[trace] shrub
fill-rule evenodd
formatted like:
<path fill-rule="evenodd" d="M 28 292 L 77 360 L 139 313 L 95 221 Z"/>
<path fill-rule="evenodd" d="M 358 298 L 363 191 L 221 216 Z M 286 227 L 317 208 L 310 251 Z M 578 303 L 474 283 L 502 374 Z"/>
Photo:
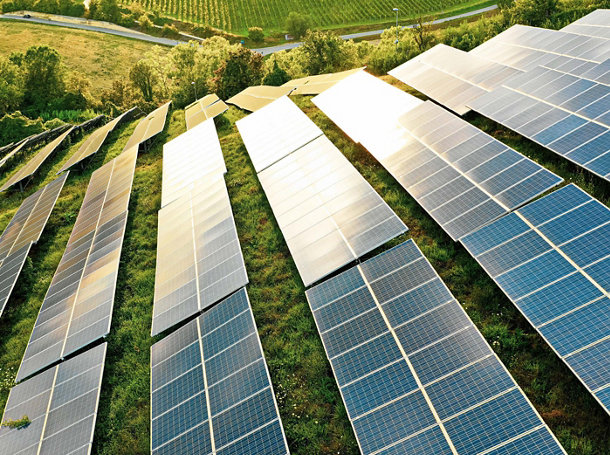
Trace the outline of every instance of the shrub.
<path fill-rule="evenodd" d="M 248 35 L 250 39 L 254 42 L 259 43 L 264 41 L 264 33 L 262 28 L 258 27 L 250 27 L 248 30 Z"/>
<path fill-rule="evenodd" d="M 17 429 L 19 429 L 27 427 L 31 422 L 27 415 L 24 415 L 21 419 L 13 420 L 9 419 L 2 422 L 1 426 Z"/>
<path fill-rule="evenodd" d="M 180 32 L 178 30 L 175 25 L 164 24 L 162 30 L 162 36 L 169 37 L 177 38 L 180 36 Z"/>
<path fill-rule="evenodd" d="M 289 34 L 298 39 L 302 37 L 306 34 L 310 27 L 310 20 L 309 16 L 295 12 L 291 12 L 288 16 L 286 22 L 286 28 Z"/>

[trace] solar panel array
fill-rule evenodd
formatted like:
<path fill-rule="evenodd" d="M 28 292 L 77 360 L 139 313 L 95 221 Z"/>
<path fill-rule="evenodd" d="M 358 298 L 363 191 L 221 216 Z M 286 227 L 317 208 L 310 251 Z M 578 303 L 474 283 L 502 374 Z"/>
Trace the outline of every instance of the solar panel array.
<path fill-rule="evenodd" d="M 93 173 L 82 205 L 66 248 L 43 302 L 17 376 L 19 381 L 56 362 L 70 354 L 90 344 L 109 333 L 120 255 L 127 217 L 127 212 L 137 155 L 136 146 L 103 166 Z"/>
<path fill-rule="evenodd" d="M 209 307 L 247 284 L 248 279 L 232 212 L 229 197 L 222 173 L 210 175 L 193 183 L 193 189 L 185 192 L 181 197 L 159 211 L 158 245 L 152 330 L 152 336 L 156 335 L 189 317 Z"/>
<path fill-rule="evenodd" d="M 610 10 L 606 9 L 598 9 L 583 17 L 573 22 L 560 30 L 567 32 L 590 36 L 610 39 Z"/>
<path fill-rule="evenodd" d="M 171 103 L 170 101 L 150 113 L 138 123 L 127 143 L 124 147 L 123 151 L 127 151 L 134 147 L 146 141 L 161 132 L 164 128 L 168 111 Z"/>
<path fill-rule="evenodd" d="M 610 84 L 610 61 L 608 65 L 600 65 L 588 70 L 580 77 L 547 68 L 540 67 L 506 82 L 503 87 L 495 90 L 471 103 L 471 107 L 478 112 L 512 129 L 606 180 L 610 180 Z"/>
<path fill-rule="evenodd" d="M 289 81 L 282 86 L 294 88 L 294 90 L 290 95 L 316 95 L 321 93 L 347 77 L 363 70 L 364 70 L 364 67 L 340 72 L 309 76 Z"/>
<path fill-rule="evenodd" d="M 364 72 L 345 80 L 313 100 L 334 122 L 351 136 L 355 136 L 455 241 L 456 240 L 518 207 L 561 182 L 562 179 L 463 120 L 431 102 L 412 103 L 410 109 L 403 113 L 398 109 L 384 108 L 395 100 L 394 89 L 382 92 L 377 86 L 385 83 L 371 76 L 364 77 Z M 380 119 L 385 126 L 376 127 L 382 109 L 386 114 Z M 364 93 L 375 93 L 375 97 L 359 96 Z"/>
<path fill-rule="evenodd" d="M 477 56 L 439 43 L 431 49 L 408 61 L 388 73 L 394 77 L 450 109 L 460 115 L 467 113 L 470 109 L 467 104 L 498 86 L 505 80 L 522 72 L 514 68 L 499 64 Z"/>
<path fill-rule="evenodd" d="M 235 122 L 246 146 L 250 158 L 257 173 L 272 165 L 294 151 L 322 135 L 322 131 L 287 97 L 282 97 L 252 114 Z"/>
<path fill-rule="evenodd" d="M 133 112 L 136 108 L 133 108 L 125 112 L 92 133 L 76 152 L 71 156 L 57 173 L 60 173 L 79 163 L 89 157 L 98 152 L 98 151 L 106 139 L 109 133 L 113 131 L 116 126 L 128 115 Z"/>
<path fill-rule="evenodd" d="M 245 289 L 242 289 L 151 347 L 151 415 L 152 421 L 151 450 L 153 455 L 194 453 L 223 455 L 232 454 L 257 454 L 276 455 L 289 453 L 271 383 L 251 309 Z"/>
<path fill-rule="evenodd" d="M 565 453 L 519 387 L 413 241 L 409 240 L 308 290 L 307 297 L 362 453 L 367 454 L 520 454 L 544 455 Z"/>
<path fill-rule="evenodd" d="M 45 146 L 32 158 L 22 167 L 9 178 L 0 189 L 0 192 L 6 190 L 16 184 L 22 182 L 33 175 L 46 160 L 64 141 L 73 131 L 75 127 L 70 127 L 69 129 Z"/>
<path fill-rule="evenodd" d="M 0 316 L 4 310 L 30 250 L 31 246 L 39 240 L 66 180 L 69 173 L 66 173 L 24 200 L 0 237 Z"/>
<path fill-rule="evenodd" d="M 25 382 L 17 385 L 11 389 L 5 409 L 2 421 L 21 419 L 25 414 L 32 422 L 25 428 L 15 429 L 4 426 L 0 427 L 0 454 L 33 454 L 46 455 L 69 454 L 89 454 L 91 450 L 106 352 L 106 342 L 56 366 Z"/>
<path fill-rule="evenodd" d="M 160 206 L 164 207 L 185 193 L 191 191 L 195 182 L 207 175 L 221 175 L 227 172 L 219 140 L 213 120 L 209 119 L 195 126 L 171 141 L 166 143 L 163 148 L 163 171 L 162 202 Z"/>
<path fill-rule="evenodd" d="M 282 87 L 259 85 L 261 86 L 251 86 L 245 89 L 241 92 L 227 100 L 227 103 L 232 104 L 244 110 L 252 112 L 256 111 L 276 100 L 281 97 L 290 95 L 289 94 L 295 89 L 291 87 Z"/>
<path fill-rule="evenodd" d="M 555 351 L 568 365 L 610 414 L 610 241 L 610 209 L 574 185 L 570 185 L 530 204 L 463 239 L 463 244 Z"/>
<path fill-rule="evenodd" d="M 185 118 L 188 131 L 201 123 L 213 118 L 225 112 L 229 107 L 224 101 L 220 100 L 216 94 L 209 94 L 189 106 L 185 110 Z"/>

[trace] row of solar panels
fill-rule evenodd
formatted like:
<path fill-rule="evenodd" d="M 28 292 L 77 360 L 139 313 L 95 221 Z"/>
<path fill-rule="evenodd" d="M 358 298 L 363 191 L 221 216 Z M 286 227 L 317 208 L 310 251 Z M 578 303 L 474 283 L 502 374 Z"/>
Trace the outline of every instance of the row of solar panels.
<path fill-rule="evenodd" d="M 2 421 L 17 420 L 26 415 L 30 422 L 24 429 L 12 429 L 3 425 L 0 429 L 0 453 L 90 454 L 107 343 L 99 344 L 99 340 L 109 333 L 122 244 L 127 220 L 129 202 L 139 144 L 160 132 L 165 124 L 169 104 L 150 114 L 139 123 L 129 141 L 130 147 L 93 173 L 79 213 L 64 253 L 42 304 L 16 379 L 21 382 L 11 389 Z M 25 200 L 0 238 L 2 287 L 2 306 L 6 303 L 31 245 L 40 235 L 68 176 L 67 172 Z M 74 163 L 95 152 L 120 118 L 94 132 L 77 152 Z"/>

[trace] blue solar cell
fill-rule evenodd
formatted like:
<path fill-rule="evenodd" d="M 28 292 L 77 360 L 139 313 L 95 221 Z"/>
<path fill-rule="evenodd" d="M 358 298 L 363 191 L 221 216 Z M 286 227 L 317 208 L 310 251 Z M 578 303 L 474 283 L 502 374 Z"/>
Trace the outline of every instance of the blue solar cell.
<path fill-rule="evenodd" d="M 607 339 L 566 358 L 567 362 L 571 367 L 582 379 L 585 384 L 592 390 L 596 390 L 601 387 L 605 386 L 610 383 L 610 362 L 607 361 L 610 357 L 610 339 Z"/>
<path fill-rule="evenodd" d="M 472 454 L 481 452 L 491 448 L 509 439 L 517 436 L 539 425 L 540 419 L 518 389 L 514 390 L 445 422 L 445 427 L 453 442 L 458 453 Z"/>
<path fill-rule="evenodd" d="M 365 285 L 364 280 L 356 268 L 352 268 L 306 291 L 307 298 L 313 310 L 334 300 L 349 292 Z"/>
<path fill-rule="evenodd" d="M 596 342 L 610 333 L 610 320 L 607 315 L 610 314 L 610 299 L 606 298 L 602 298 L 601 300 L 594 302 L 540 328 L 541 333 L 546 337 L 558 353 L 563 356 Z M 578 326 L 578 331 L 573 329 Z"/>
<path fill-rule="evenodd" d="M 546 287 L 515 302 L 516 304 L 530 320 L 534 326 L 538 326 L 561 315 L 598 298 L 603 295 L 598 288 L 580 273 L 575 273 L 564 278 Z"/>
<path fill-rule="evenodd" d="M 155 390 L 175 379 L 177 377 L 201 363 L 201 359 L 199 343 L 196 342 L 191 344 L 179 351 L 162 363 L 155 366 L 155 374 L 152 380 L 152 389 Z"/>
<path fill-rule="evenodd" d="M 157 448 L 153 445 L 152 455 L 174 455 L 178 454 L 201 455 L 208 455 L 212 453 L 211 443 L 211 439 L 208 422 L 206 421 L 201 423 L 196 427 L 189 431 L 178 436 L 174 439 Z"/>
<path fill-rule="evenodd" d="M 517 163 L 523 159 L 523 155 L 511 149 L 508 149 L 500 154 L 481 164 L 468 172 L 466 175 L 474 181 L 478 183 L 482 182 L 490 178 L 496 174 Z"/>
<path fill-rule="evenodd" d="M 566 118 L 549 127 L 537 134 L 533 136 L 533 139 L 543 145 L 547 145 L 583 125 L 587 121 L 574 115 L 571 115 Z"/>
<path fill-rule="evenodd" d="M 584 271 L 589 275 L 599 284 L 606 290 L 610 290 L 610 257 L 589 266 Z"/>
<path fill-rule="evenodd" d="M 445 419 L 511 388 L 515 387 L 515 383 L 495 356 L 490 356 L 433 384 L 426 387 L 427 393 L 441 420 Z"/>
<path fill-rule="evenodd" d="M 317 322 L 320 331 L 326 331 L 345 321 L 357 316 L 376 307 L 376 304 L 367 288 L 361 288 L 340 298 L 325 306 L 322 306 L 314 312 L 314 316 Z"/>
<path fill-rule="evenodd" d="M 576 162 L 576 163 L 583 164 L 587 163 L 597 158 L 610 149 L 610 131 L 609 131 L 588 142 L 584 143 L 577 148 L 576 148 L 567 155 L 567 158 Z"/>
<path fill-rule="evenodd" d="M 530 261 L 495 278 L 498 284 L 511 299 L 516 299 L 539 289 L 544 286 L 565 276 L 571 273 L 575 270 L 573 266 L 556 251 L 552 250 Z"/>
<path fill-rule="evenodd" d="M 577 113 L 591 119 L 594 119 L 598 117 L 608 111 L 608 105 L 609 99 L 607 94 L 607 96 L 592 103 L 577 111 Z"/>
<path fill-rule="evenodd" d="M 397 294 L 408 291 L 437 277 L 436 273 L 429 263 L 423 257 L 421 259 L 412 263 L 405 267 L 392 271 L 386 276 L 369 284 L 381 305 L 391 299 L 395 298 Z"/>
<path fill-rule="evenodd" d="M 510 214 L 493 223 L 478 230 L 469 235 L 463 237 L 460 241 L 469 251 L 472 255 L 476 257 L 488 250 L 521 234 L 529 230 L 529 226 L 515 214 Z"/>
<path fill-rule="evenodd" d="M 444 435 L 438 425 L 430 429 L 411 437 L 388 448 L 379 452 L 379 455 L 402 455 L 407 454 L 430 455 L 452 455 L 452 451 Z"/>
<path fill-rule="evenodd" d="M 160 416 L 153 416 L 152 427 L 152 446 L 153 448 L 165 443 L 190 429 L 207 420 L 206 398 L 204 393 L 200 393 Z"/>
<path fill-rule="evenodd" d="M 484 161 L 492 158 L 504 152 L 507 148 L 505 145 L 498 141 L 492 141 L 477 149 L 473 148 L 473 152 L 460 158 L 453 163 L 456 168 L 462 172 L 466 173 L 482 163 Z M 450 155 L 451 151 L 447 153 Z M 469 146 L 471 144 L 465 144 Z M 475 146 L 479 144 L 474 144 Z"/>
<path fill-rule="evenodd" d="M 258 430 L 238 441 L 222 448 L 218 449 L 216 453 L 219 455 L 232 455 L 255 454 L 276 455 L 287 454 L 287 452 L 282 431 L 281 424 L 277 421 Z"/>
<path fill-rule="evenodd" d="M 158 415 L 162 413 L 184 401 L 198 392 L 204 389 L 203 371 L 200 362 L 194 368 L 161 388 L 156 390 L 152 397 L 152 415 Z"/>
<path fill-rule="evenodd" d="M 534 194 L 538 195 L 558 184 L 563 180 L 551 172 L 542 170 L 532 175 L 528 178 L 500 193 L 495 198 L 512 210 L 520 206 L 526 201 L 530 199 Z"/>
<path fill-rule="evenodd" d="M 216 415 L 234 404 L 243 400 L 261 390 L 269 386 L 269 382 L 266 367 L 263 359 L 261 358 L 252 364 L 236 372 L 222 381 L 209 388 L 208 393 L 210 408 L 212 415 Z"/>
<path fill-rule="evenodd" d="M 245 289 L 244 287 L 222 301 L 223 305 L 216 305 L 205 313 L 203 318 L 200 319 L 202 336 L 228 321 L 239 314 L 249 309 L 249 303 Z"/>
<path fill-rule="evenodd" d="M 329 356 L 333 357 L 370 339 L 387 331 L 387 326 L 378 310 L 374 309 L 342 324 L 326 332 L 322 333 L 322 338 Z"/>
<path fill-rule="evenodd" d="M 569 134 L 549 144 L 547 146 L 557 153 L 564 155 L 579 147 L 582 144 L 595 138 L 609 129 L 592 122 L 588 122 Z"/>
<path fill-rule="evenodd" d="M 499 448 L 487 453 L 490 455 L 512 455 L 516 454 L 523 455 L 563 455 L 564 451 L 559 447 L 555 439 L 547 428 L 542 428 L 525 435 L 516 440 L 504 445 Z"/>
<path fill-rule="evenodd" d="M 253 334 L 232 346 L 214 357 L 206 359 L 206 373 L 208 385 L 211 386 L 224 378 L 229 374 L 252 363 L 261 357 L 262 355 L 257 334 Z"/>
<path fill-rule="evenodd" d="M 342 388 L 342 392 L 350 418 L 353 419 L 386 403 L 402 396 L 417 389 L 417 383 L 404 359 L 388 366 Z"/>
<path fill-rule="evenodd" d="M 598 399 L 606 408 L 606 409 L 610 408 L 610 387 L 609 387 L 595 393 L 595 395 Z"/>
<path fill-rule="evenodd" d="M 606 207 L 596 201 L 591 202 L 581 206 L 573 210 L 538 227 L 541 233 L 551 240 L 556 245 L 560 245 L 572 239 L 577 236 L 594 229 L 610 220 L 610 210 Z"/>
<path fill-rule="evenodd" d="M 574 208 L 591 200 L 591 196 L 586 193 L 574 185 L 569 185 L 525 206 L 517 211 L 535 226 L 537 226 L 564 213 L 569 210 Z"/>
<path fill-rule="evenodd" d="M 604 177 L 606 180 L 610 179 L 610 152 L 606 152 L 586 165 L 588 169 L 597 174 Z"/>
<path fill-rule="evenodd" d="M 374 281 L 399 267 L 402 267 L 421 258 L 421 253 L 414 242 L 404 242 L 366 261 L 360 265 L 366 279 L 370 282 Z"/>
<path fill-rule="evenodd" d="M 206 358 L 210 358 L 248 336 L 253 334 L 256 330 L 250 312 L 246 311 L 233 319 L 219 326 L 214 330 L 203 335 L 203 342 L 202 340 L 204 355 Z"/>
<path fill-rule="evenodd" d="M 353 421 L 354 428 L 357 435 L 366 435 L 366 438 L 359 439 L 363 453 L 370 453 L 381 449 L 402 439 L 405 435 L 409 435 L 436 424 L 434 417 L 421 392 L 418 391 Z"/>
<path fill-rule="evenodd" d="M 525 159 L 523 159 L 515 165 L 505 169 L 480 184 L 482 188 L 494 195 L 497 194 L 527 178 L 534 174 L 540 170 L 540 166 L 532 161 Z"/>
<path fill-rule="evenodd" d="M 610 224 L 599 228 L 568 243 L 561 246 L 561 250 L 573 260 L 579 267 L 584 267 L 610 255 L 610 243 L 608 240 L 610 237 Z"/>

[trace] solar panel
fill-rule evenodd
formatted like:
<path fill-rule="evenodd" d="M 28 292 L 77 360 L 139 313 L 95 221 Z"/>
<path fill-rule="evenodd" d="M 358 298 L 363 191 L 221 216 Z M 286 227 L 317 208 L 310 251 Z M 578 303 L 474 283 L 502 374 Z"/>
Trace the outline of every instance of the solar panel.
<path fill-rule="evenodd" d="M 57 173 L 58 174 L 68 169 L 78 163 L 98 152 L 98 151 L 106 139 L 109 133 L 113 131 L 116 126 L 128 115 L 132 113 L 136 108 L 135 107 L 120 115 L 91 134 L 88 138 L 75 153 L 71 156 Z"/>
<path fill-rule="evenodd" d="M 410 240 L 308 290 L 306 294 L 362 453 L 367 454 L 412 454 L 423 455 L 492 453 L 545 455 L 565 453 L 529 401 L 414 242 Z"/>
<path fill-rule="evenodd" d="M 70 127 L 69 129 L 45 146 L 21 168 L 8 179 L 0 189 L 0 192 L 4 191 L 18 183 L 21 185 L 24 180 L 32 176 L 46 160 L 64 141 L 74 129 L 74 127 Z"/>
<path fill-rule="evenodd" d="M 328 138 L 322 136 L 288 156 L 259 174 L 259 178 L 281 230 L 305 285 L 310 285 L 406 231 L 405 225 Z"/>
<path fill-rule="evenodd" d="M 35 377 L 12 388 L 4 411 L 3 421 L 20 419 L 25 415 L 32 421 L 27 427 L 18 429 L 10 428 L 3 425 L 0 429 L 0 452 L 6 454 L 36 454 L 45 455 L 68 454 L 89 454 L 91 451 L 106 352 L 106 342 L 46 371 Z"/>
<path fill-rule="evenodd" d="M 610 209 L 572 184 L 536 201 L 462 239 L 462 243 L 553 349 L 561 357 L 609 413 L 610 407 L 608 392 L 610 388 L 610 256 Z"/>
<path fill-rule="evenodd" d="M 163 168 L 162 207 L 164 207 L 184 194 L 192 190 L 196 181 L 207 175 L 215 176 L 224 174 L 227 172 L 220 144 L 215 127 L 214 121 L 210 119 L 201 123 L 164 145 L 163 150 Z"/>
<path fill-rule="evenodd" d="M 442 44 L 438 45 L 390 71 L 389 74 L 445 106 L 459 115 L 469 112 L 468 102 L 472 101 L 498 86 L 505 80 L 522 72 L 514 68 L 499 64 L 477 56 Z"/>
<path fill-rule="evenodd" d="M 185 108 L 185 118 L 188 131 L 201 123 L 213 118 L 225 112 L 229 108 L 224 101 L 220 100 L 216 94 L 209 94 L 190 105 Z"/>
<path fill-rule="evenodd" d="M 164 128 L 168 111 L 171 103 L 170 101 L 150 113 L 139 122 L 124 148 L 123 151 L 127 151 L 136 146 L 146 141 L 161 132 Z"/>
<path fill-rule="evenodd" d="M 406 109 L 406 102 L 392 108 L 398 97 L 393 93 L 399 89 L 378 89 L 379 84 L 388 85 L 364 72 L 345 80 L 313 100 L 337 125 L 361 143 L 372 154 L 439 224 L 455 240 L 471 232 L 518 207 L 561 182 L 559 177 L 430 101 L 413 103 Z"/>
<path fill-rule="evenodd" d="M 254 167 L 257 173 L 268 167 L 323 134 L 321 130 L 292 102 L 286 97 L 282 97 L 254 113 L 236 122 L 239 131 L 242 137 Z"/>
<path fill-rule="evenodd" d="M 561 29 L 562 31 L 596 37 L 610 39 L 610 10 L 606 9 L 598 9 L 581 18 Z"/>
<path fill-rule="evenodd" d="M 364 70 L 364 67 L 340 72 L 309 76 L 289 81 L 282 86 L 294 88 L 294 90 L 290 95 L 316 95 L 321 93 L 347 77 Z"/>
<path fill-rule="evenodd" d="M 261 454 L 272 455 L 289 453 L 272 386 L 246 291 L 243 288 L 199 317 L 152 346 L 151 351 L 151 450 L 153 455 L 175 455 L 196 453 L 225 455 L 232 454 Z"/>
<path fill-rule="evenodd" d="M 610 179 L 610 84 L 610 79 L 604 81 L 603 71 L 596 71 L 596 67 L 591 68 L 580 77 L 544 67 L 540 67 L 523 75 L 506 81 L 503 87 L 497 89 L 479 98 L 469 105 L 476 111 L 511 129 L 562 156 L 606 180 Z"/>
<path fill-rule="evenodd" d="M 19 381 L 52 364 L 109 333 L 120 255 L 127 217 L 127 212 L 137 155 L 136 146 L 93 172 L 89 186 L 66 248 L 43 302 L 17 376 Z"/>
<path fill-rule="evenodd" d="M 152 336 L 156 335 L 189 317 L 209 307 L 247 284 L 248 279 L 242 254 L 227 190 L 222 174 L 208 176 L 193 183 L 193 189 L 184 193 L 181 197 L 159 211 L 158 246 L 152 330 Z"/>
<path fill-rule="evenodd" d="M 281 97 L 290 95 L 289 94 L 295 89 L 291 87 L 282 87 L 259 85 L 261 86 L 251 86 L 245 89 L 236 95 L 227 100 L 227 103 L 232 104 L 244 110 L 252 112 L 256 111 L 276 100 Z"/>
<path fill-rule="evenodd" d="M 68 174 L 66 173 L 24 200 L 0 238 L 0 316 L 7 303 L 28 255 L 31 246 L 39 240 L 53 208 L 67 178 Z"/>

